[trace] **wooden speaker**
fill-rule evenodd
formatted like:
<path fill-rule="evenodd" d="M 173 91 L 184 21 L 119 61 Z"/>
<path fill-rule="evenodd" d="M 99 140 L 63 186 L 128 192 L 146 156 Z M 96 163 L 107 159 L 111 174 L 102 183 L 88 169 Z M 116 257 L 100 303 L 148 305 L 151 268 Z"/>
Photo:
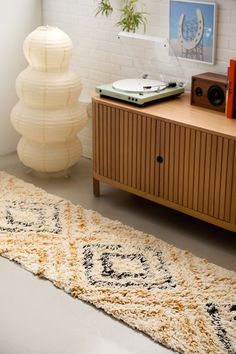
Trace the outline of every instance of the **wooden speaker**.
<path fill-rule="evenodd" d="M 192 76 L 191 95 L 191 104 L 202 107 L 207 108 L 218 111 L 223 112 L 225 111 L 226 92 L 227 84 L 227 79 L 226 75 L 219 74 L 207 72 L 199 75 Z"/>

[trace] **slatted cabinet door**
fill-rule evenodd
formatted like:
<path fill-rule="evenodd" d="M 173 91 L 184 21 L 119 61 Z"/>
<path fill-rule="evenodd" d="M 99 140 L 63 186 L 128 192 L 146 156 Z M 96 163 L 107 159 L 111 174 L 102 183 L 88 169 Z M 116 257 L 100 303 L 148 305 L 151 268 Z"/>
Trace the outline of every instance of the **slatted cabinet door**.
<path fill-rule="evenodd" d="M 93 156 L 94 172 L 99 175 L 123 185 L 147 194 L 159 195 L 159 165 L 156 161 L 157 149 L 159 149 L 160 127 L 160 122 L 156 119 L 137 114 L 104 105 L 94 105 L 94 112 L 96 112 L 93 118 Z"/>
<path fill-rule="evenodd" d="M 203 214 L 212 218 L 219 219 L 228 223 L 236 223 L 236 144 L 235 140 L 226 138 L 202 131 L 186 127 L 164 121 L 160 121 L 160 144 L 158 154 L 162 157 L 163 163 L 160 164 L 159 171 L 159 191 L 158 196 L 164 200 Z"/>

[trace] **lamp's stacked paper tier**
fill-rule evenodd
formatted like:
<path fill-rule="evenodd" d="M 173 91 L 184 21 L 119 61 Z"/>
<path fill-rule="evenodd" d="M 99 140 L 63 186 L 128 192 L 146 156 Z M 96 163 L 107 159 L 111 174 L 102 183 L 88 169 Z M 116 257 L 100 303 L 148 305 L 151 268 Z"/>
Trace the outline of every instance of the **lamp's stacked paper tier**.
<path fill-rule="evenodd" d="M 13 109 L 11 113 L 11 120 L 14 127 L 22 136 L 17 148 L 19 157 L 23 164 L 39 172 L 49 173 L 66 170 L 72 166 L 79 160 L 82 150 L 81 144 L 78 138 L 77 133 L 86 125 L 87 115 L 85 109 L 79 104 L 78 99 L 82 89 L 82 84 L 77 74 L 69 68 L 69 60 L 71 56 L 73 47 L 70 39 L 65 33 L 54 27 L 43 26 L 38 28 L 27 37 L 24 42 L 24 54 L 30 65 L 24 71 L 20 73 L 16 81 L 16 89 L 19 101 Z"/>

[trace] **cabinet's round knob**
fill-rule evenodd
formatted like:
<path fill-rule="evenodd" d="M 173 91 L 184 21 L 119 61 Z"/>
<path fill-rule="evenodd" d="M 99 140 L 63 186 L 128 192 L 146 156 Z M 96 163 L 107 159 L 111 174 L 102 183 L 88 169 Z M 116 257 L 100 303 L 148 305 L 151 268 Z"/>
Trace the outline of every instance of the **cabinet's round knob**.
<path fill-rule="evenodd" d="M 159 163 L 163 163 L 164 160 L 162 156 L 158 155 L 156 158 L 157 162 Z"/>

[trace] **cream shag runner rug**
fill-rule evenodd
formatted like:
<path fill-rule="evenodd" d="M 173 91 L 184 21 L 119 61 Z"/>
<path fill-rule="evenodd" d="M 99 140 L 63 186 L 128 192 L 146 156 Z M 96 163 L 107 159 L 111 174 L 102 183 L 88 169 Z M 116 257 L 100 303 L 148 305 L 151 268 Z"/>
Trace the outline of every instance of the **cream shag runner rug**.
<path fill-rule="evenodd" d="M 41 277 L 48 279 L 55 285 L 75 297 L 90 303 L 148 335 L 156 341 L 181 353 L 196 353 L 209 354 L 236 353 L 236 273 L 222 268 L 194 256 L 190 253 L 176 248 L 152 236 L 136 230 L 117 221 L 113 221 L 103 217 L 97 213 L 72 204 L 68 201 L 50 194 L 1 171 L 0 176 L 0 254 L 20 264 L 26 269 Z"/>

